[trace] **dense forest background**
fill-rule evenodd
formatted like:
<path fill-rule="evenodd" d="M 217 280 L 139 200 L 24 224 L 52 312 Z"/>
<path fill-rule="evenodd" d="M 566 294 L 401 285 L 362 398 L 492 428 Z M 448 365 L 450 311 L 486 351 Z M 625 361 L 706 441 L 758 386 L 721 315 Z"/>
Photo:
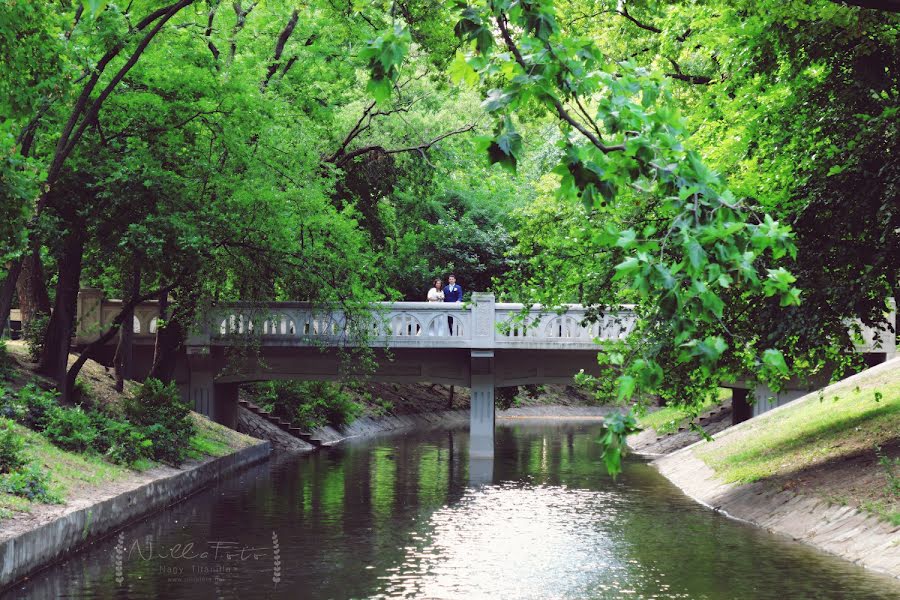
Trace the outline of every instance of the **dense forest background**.
<path fill-rule="evenodd" d="M 117 323 L 131 323 L 130 305 L 155 297 L 164 305 L 153 376 L 171 380 L 174 358 L 200 314 L 218 302 L 234 300 L 305 300 L 360 311 L 372 300 L 423 300 L 432 278 L 454 272 L 466 291 L 492 291 L 505 301 L 586 304 L 597 309 L 631 301 L 642 314 L 641 335 L 624 345 L 603 348 L 601 359 L 619 367 L 601 389 L 622 399 L 662 396 L 672 402 L 695 403 L 728 375 L 751 373 L 771 381 L 851 361 L 855 319 L 882 328 L 900 273 L 900 118 L 900 17 L 894 2 L 536 0 L 449 2 L 427 0 L 195 1 L 6 1 L 0 7 L 0 315 L 17 305 L 41 340 L 40 369 L 57 380 L 64 396 L 75 380 L 66 363 L 79 287 L 97 287 L 128 302 Z M 125 350 L 116 364 L 122 378 L 129 376 Z"/>

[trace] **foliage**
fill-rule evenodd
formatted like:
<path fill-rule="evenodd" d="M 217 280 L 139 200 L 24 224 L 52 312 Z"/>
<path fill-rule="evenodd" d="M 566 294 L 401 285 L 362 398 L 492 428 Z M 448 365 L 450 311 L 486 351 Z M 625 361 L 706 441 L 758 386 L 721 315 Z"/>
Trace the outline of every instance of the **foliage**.
<path fill-rule="evenodd" d="M 42 353 L 48 325 L 50 319 L 49 315 L 41 314 L 36 314 L 33 318 L 28 321 L 23 329 L 23 337 L 26 343 L 29 357 L 32 362 L 38 362 Z"/>
<path fill-rule="evenodd" d="M 98 433 L 91 418 L 81 407 L 67 408 L 58 407 L 50 411 L 46 427 L 43 433 L 53 444 L 67 451 L 83 453 L 89 451 L 94 446 Z"/>
<path fill-rule="evenodd" d="M 24 470 L 0 475 L 0 492 L 6 493 L 22 497 L 32 501 L 58 504 L 63 502 L 62 497 L 50 488 L 51 480 L 51 474 L 36 464 L 31 464 Z"/>
<path fill-rule="evenodd" d="M 338 384 L 318 381 L 282 381 L 278 380 L 257 384 L 250 390 L 260 405 L 293 422 L 305 430 L 311 430 L 327 425 L 334 427 L 339 427 L 350 423 L 362 413 L 362 406 L 352 399 L 351 395 Z"/>
<path fill-rule="evenodd" d="M 31 429 L 39 432 L 44 430 L 48 425 L 53 412 L 58 408 L 56 395 L 53 391 L 43 390 L 33 383 L 29 383 L 19 390 L 17 401 L 24 409 L 23 424 Z"/>
<path fill-rule="evenodd" d="M 134 442 L 139 447 L 132 452 L 137 452 L 147 447 L 145 442 L 149 441 L 153 445 L 150 449 L 153 459 L 177 466 L 187 458 L 194 429 L 190 408 L 181 398 L 177 388 L 174 383 L 167 385 L 153 378 L 147 380 L 133 396 L 125 399 L 124 412 L 128 420 L 147 439 L 142 439 L 126 429 L 120 432 L 124 437 L 119 440 Z"/>
<path fill-rule="evenodd" d="M 25 440 L 15 429 L 13 421 L 5 417 L 0 420 L 0 473 L 9 473 L 17 471 L 26 464 L 26 460 L 23 454 Z"/>
<path fill-rule="evenodd" d="M 15 363 L 13 358 L 9 354 L 6 347 L 6 342 L 4 339 L 0 339 L 0 382 L 11 379 L 13 375 Z"/>
<path fill-rule="evenodd" d="M 144 459 L 149 459 L 153 457 L 153 443 L 141 429 L 126 421 L 118 420 L 98 411 L 89 412 L 93 427 L 98 432 L 92 447 L 97 451 L 106 455 L 112 462 L 126 466 L 132 466 Z"/>
<path fill-rule="evenodd" d="M 603 459 L 608 473 L 614 477 L 621 472 L 621 460 L 627 452 L 628 447 L 626 442 L 627 436 L 642 431 L 632 413 L 623 414 L 615 413 L 604 418 L 602 425 L 602 431 L 599 441 L 603 448 Z"/>

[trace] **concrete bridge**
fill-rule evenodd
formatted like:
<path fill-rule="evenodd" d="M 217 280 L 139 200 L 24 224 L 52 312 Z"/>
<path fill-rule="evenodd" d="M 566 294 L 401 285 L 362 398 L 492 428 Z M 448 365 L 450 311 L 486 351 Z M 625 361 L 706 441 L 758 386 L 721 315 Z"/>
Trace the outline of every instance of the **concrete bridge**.
<path fill-rule="evenodd" d="M 410 302 L 373 304 L 371 313 L 357 316 L 298 302 L 225 304 L 216 308 L 207 316 L 205 329 L 189 338 L 175 377 L 184 398 L 193 403 L 195 410 L 227 426 L 236 426 L 239 385 L 274 379 L 337 380 L 360 373 L 376 381 L 411 383 L 423 382 L 453 385 L 471 388 L 471 454 L 476 457 L 493 455 L 494 388 L 529 384 L 568 383 L 580 371 L 599 376 L 604 367 L 597 362 L 597 341 L 625 338 L 635 325 L 636 316 L 629 306 L 608 312 L 598 322 L 584 323 L 586 309 L 577 305 L 565 306 L 565 312 L 522 316 L 523 304 L 496 303 L 493 295 L 475 293 L 468 304 Z M 777 393 L 748 381 L 722 384 L 732 389 L 735 423 L 795 399 L 828 381 L 816 382 L 792 381 Z M 81 290 L 77 310 L 76 347 L 86 345 L 108 326 L 121 310 L 121 300 L 105 300 L 99 290 Z M 146 302 L 134 309 L 134 377 L 145 377 L 152 362 L 158 307 L 157 302 Z M 896 356 L 896 335 L 887 334 L 876 344 L 873 330 L 863 329 L 864 338 L 857 348 L 872 365 Z M 353 348 L 371 347 L 372 369 L 366 370 L 354 362 Z M 111 362 L 115 340 L 99 359 Z M 888 320 L 895 323 L 895 310 Z"/>
<path fill-rule="evenodd" d="M 208 327 L 187 340 L 184 363 L 176 374 L 176 382 L 197 411 L 233 428 L 236 424 L 239 384 L 275 379 L 336 380 L 358 371 L 376 381 L 447 384 L 471 388 L 471 455 L 487 457 L 493 455 L 494 388 L 530 384 L 569 383 L 580 370 L 599 376 L 596 340 L 623 339 L 635 325 L 635 315 L 628 306 L 605 314 L 598 323 L 584 323 L 585 308 L 573 304 L 562 314 L 531 315 L 517 319 L 524 305 L 496 303 L 493 295 L 475 293 L 468 304 L 414 302 L 376 303 L 371 315 L 355 316 L 302 303 L 227 304 L 216 308 L 207 318 Z M 87 344 L 104 330 L 121 309 L 121 301 L 104 300 L 99 290 L 82 290 L 78 298 L 76 346 Z M 134 337 L 135 375 L 146 374 L 151 364 L 158 306 L 150 301 L 135 308 Z M 354 363 L 352 349 L 363 344 L 373 350 L 374 370 L 366 371 Z"/>

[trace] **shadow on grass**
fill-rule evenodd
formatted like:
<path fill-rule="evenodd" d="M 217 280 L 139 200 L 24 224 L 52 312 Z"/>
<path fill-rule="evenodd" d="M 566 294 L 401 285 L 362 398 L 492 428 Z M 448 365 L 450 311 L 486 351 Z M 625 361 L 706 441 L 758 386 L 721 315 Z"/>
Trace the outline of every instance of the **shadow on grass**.
<path fill-rule="evenodd" d="M 895 414 L 900 414 L 900 403 L 885 403 L 872 410 L 822 425 L 798 435 L 765 447 L 741 451 L 731 455 L 725 460 L 725 465 L 755 461 L 773 461 L 785 456 L 798 449 L 815 443 L 838 438 L 844 433 L 849 433 L 857 427 L 861 427 L 873 421 L 883 419 Z"/>

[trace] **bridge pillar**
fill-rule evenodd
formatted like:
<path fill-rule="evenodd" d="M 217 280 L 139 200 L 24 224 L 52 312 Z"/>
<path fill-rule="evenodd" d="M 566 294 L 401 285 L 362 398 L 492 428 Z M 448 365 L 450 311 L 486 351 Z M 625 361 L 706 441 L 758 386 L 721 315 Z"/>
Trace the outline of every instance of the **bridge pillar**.
<path fill-rule="evenodd" d="M 492 458 L 494 454 L 494 434 L 495 422 L 494 389 L 495 380 L 494 369 L 494 351 L 482 350 L 473 350 L 471 354 L 471 394 L 470 417 L 470 458 Z"/>
<path fill-rule="evenodd" d="M 186 350 L 188 362 L 188 383 L 187 390 L 188 396 L 184 399 L 192 405 L 194 411 L 214 420 L 215 408 L 215 391 L 214 376 L 211 363 L 209 346 L 199 346 L 187 345 Z"/>

